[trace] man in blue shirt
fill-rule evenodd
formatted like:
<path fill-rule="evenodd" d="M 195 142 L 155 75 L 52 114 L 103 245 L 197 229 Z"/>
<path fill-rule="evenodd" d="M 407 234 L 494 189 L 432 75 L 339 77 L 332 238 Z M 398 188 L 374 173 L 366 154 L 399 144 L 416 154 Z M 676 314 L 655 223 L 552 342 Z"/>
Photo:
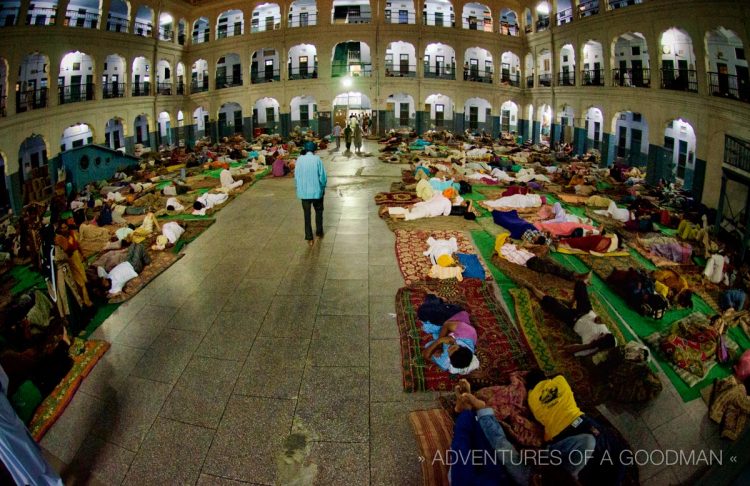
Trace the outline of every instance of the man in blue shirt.
<path fill-rule="evenodd" d="M 322 160 L 311 151 L 302 150 L 301 155 L 296 161 L 295 170 L 296 195 L 302 201 L 305 229 L 305 238 L 311 247 L 314 243 L 311 222 L 311 206 L 315 208 L 316 224 L 316 237 L 323 238 L 323 199 L 327 182 L 327 178 Z"/>

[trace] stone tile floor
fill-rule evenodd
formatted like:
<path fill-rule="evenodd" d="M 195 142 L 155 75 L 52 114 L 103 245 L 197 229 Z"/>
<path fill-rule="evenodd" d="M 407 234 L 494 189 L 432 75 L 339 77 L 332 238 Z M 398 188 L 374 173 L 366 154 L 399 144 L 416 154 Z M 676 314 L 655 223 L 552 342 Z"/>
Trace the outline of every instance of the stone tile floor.
<path fill-rule="evenodd" d="M 435 394 L 405 394 L 401 389 L 400 358 L 393 297 L 403 282 L 395 258 L 393 235 L 378 217 L 372 196 L 400 177 L 401 166 L 380 163 L 375 157 L 322 153 L 330 179 L 325 201 L 325 238 L 310 249 L 303 239 L 302 214 L 292 179 L 264 179 L 218 213 L 216 224 L 187 248 L 185 256 L 110 317 L 93 336 L 111 342 L 112 347 L 83 384 L 67 410 L 41 442 L 67 484 L 284 484 L 411 485 L 422 484 L 418 453 L 407 419 L 408 411 L 435 407 Z M 700 400 L 684 405 L 667 383 L 664 394 L 646 407 L 601 407 L 636 448 L 708 449 L 725 447 Z M 695 468 L 646 466 L 640 469 L 643 484 L 675 484 L 687 481 L 698 472 Z M 375 153 L 375 143 L 365 145 Z"/>

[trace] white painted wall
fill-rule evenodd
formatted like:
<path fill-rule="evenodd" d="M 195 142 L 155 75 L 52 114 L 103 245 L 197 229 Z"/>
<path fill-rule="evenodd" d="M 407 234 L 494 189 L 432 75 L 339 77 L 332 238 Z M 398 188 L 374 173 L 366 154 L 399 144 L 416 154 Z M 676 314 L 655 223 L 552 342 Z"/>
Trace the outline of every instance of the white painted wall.
<path fill-rule="evenodd" d="M 695 69 L 696 63 L 691 38 L 684 32 L 676 28 L 672 28 L 661 34 L 660 41 L 660 51 L 661 60 L 673 61 L 675 68 L 677 68 L 679 59 L 683 61 L 687 60 L 688 65 L 688 69 Z M 665 53 L 664 50 L 669 50 L 669 53 Z"/>
<path fill-rule="evenodd" d="M 137 142 L 137 137 L 140 129 L 142 139 L 140 143 L 142 143 L 145 147 L 149 147 L 149 138 L 148 133 L 150 129 L 148 125 L 148 118 L 144 115 L 139 115 L 134 122 L 134 126 L 133 139 L 136 144 Z"/>
<path fill-rule="evenodd" d="M 464 105 L 464 117 L 467 123 L 467 125 L 470 118 L 470 107 L 478 107 L 478 123 L 487 123 L 487 112 L 488 107 L 491 111 L 491 103 L 485 99 L 475 97 L 467 99 Z"/>
<path fill-rule="evenodd" d="M 444 106 L 444 120 L 453 120 L 453 101 L 447 96 L 439 94 L 434 94 L 426 97 L 425 104 L 430 104 L 430 119 L 435 120 L 436 105 L 441 104 Z"/>
<path fill-rule="evenodd" d="M 199 59 L 192 65 L 191 74 L 191 82 L 194 77 L 193 75 L 197 73 L 197 81 L 200 86 L 203 81 L 204 77 L 208 77 L 208 66 L 207 61 L 203 59 Z"/>
<path fill-rule="evenodd" d="M 405 42 L 400 41 L 396 42 L 393 42 L 388 45 L 386 49 L 386 55 L 391 54 L 391 64 L 390 68 L 386 63 L 386 67 L 392 70 L 397 69 L 400 63 L 401 54 L 407 54 L 409 59 L 409 65 L 416 69 L 416 53 L 415 48 L 412 44 Z"/>
<path fill-rule="evenodd" d="M 169 133 L 169 129 L 171 126 L 170 117 L 167 112 L 161 112 L 158 116 L 159 133 L 161 137 L 166 137 Z"/>
<path fill-rule="evenodd" d="M 89 56 L 87 54 L 76 51 L 76 52 L 65 55 L 62 60 L 60 66 L 59 78 L 63 79 L 63 83 L 57 82 L 61 86 L 67 86 L 71 85 L 71 78 L 74 76 L 81 76 L 81 83 L 86 83 L 86 77 L 89 75 L 93 76 L 94 72 L 93 67 L 93 59 Z"/>
<path fill-rule="evenodd" d="M 231 37 L 235 35 L 235 26 L 238 22 L 240 25 L 240 33 L 244 34 L 244 13 L 240 10 L 234 10 L 229 10 L 221 13 L 217 19 L 217 23 L 216 34 L 218 39 L 220 25 L 221 26 L 226 26 L 226 37 Z"/>
<path fill-rule="evenodd" d="M 192 44 L 198 44 L 203 43 L 207 41 L 206 33 L 209 32 L 210 28 L 209 22 L 206 17 L 201 17 L 195 21 L 193 25 L 192 38 Z"/>
<path fill-rule="evenodd" d="M 620 62 L 622 60 L 626 61 L 626 67 L 631 69 L 633 60 L 641 60 L 644 68 L 649 68 L 649 55 L 645 39 L 640 33 L 631 33 L 626 35 L 634 37 L 629 40 L 622 37 L 618 38 L 615 43 L 613 68 L 619 68 Z M 640 54 L 633 54 L 633 47 L 640 47 Z"/>
<path fill-rule="evenodd" d="M 233 126 L 235 118 L 235 113 L 238 112 L 242 115 L 242 110 L 241 106 L 237 103 L 233 102 L 229 102 L 222 105 L 219 111 L 220 114 L 226 114 L 227 126 Z"/>
<path fill-rule="evenodd" d="M 333 102 L 333 106 L 348 106 L 352 109 L 360 109 L 367 110 L 371 109 L 371 103 L 369 97 L 359 92 L 348 92 L 346 93 L 342 93 L 336 96 Z"/>
<path fill-rule="evenodd" d="M 562 125 L 562 119 L 566 119 L 566 125 L 570 126 L 574 126 L 574 121 L 575 113 L 572 107 L 567 104 L 564 108 L 557 113 L 557 122 Z"/>
<path fill-rule="evenodd" d="M 226 67 L 226 75 L 231 76 L 233 72 L 233 65 L 241 65 L 241 60 L 239 55 L 234 53 L 230 53 L 225 56 L 217 61 L 217 70 L 221 67 Z M 224 62 L 222 64 L 222 58 Z"/>
<path fill-rule="evenodd" d="M 123 0 L 110 0 L 110 7 L 107 18 L 103 19 L 105 23 L 108 19 L 112 21 L 112 25 L 110 25 L 110 30 L 113 31 L 117 30 L 115 24 L 121 23 L 123 26 L 122 31 L 127 32 L 130 19 L 130 9 L 128 4 Z"/>
<path fill-rule="evenodd" d="M 205 117 L 210 113 L 202 107 L 198 107 L 193 114 L 193 124 L 196 128 L 197 131 L 200 136 L 204 133 L 206 128 L 204 121 Z"/>
<path fill-rule="evenodd" d="M 687 158 L 685 167 L 689 170 L 694 170 L 695 166 L 696 138 L 694 130 L 690 124 L 681 119 L 677 119 L 672 121 L 666 128 L 664 133 L 665 137 L 670 137 L 675 139 L 672 159 L 675 169 L 675 175 L 677 175 L 677 168 L 679 157 L 679 142 L 684 140 L 687 144 Z"/>
<path fill-rule="evenodd" d="M 520 71 L 520 59 L 517 55 L 509 51 L 505 51 L 501 56 L 501 64 L 508 64 L 510 67 L 510 73 L 513 74 Z"/>
<path fill-rule="evenodd" d="M 308 13 L 308 18 L 307 25 L 312 26 L 317 25 L 317 9 L 315 0 L 296 0 L 290 5 L 288 25 L 290 27 L 300 27 L 300 19 L 299 15 L 302 13 Z"/>
<path fill-rule="evenodd" d="M 258 69 L 259 73 L 263 72 L 266 60 L 273 60 L 274 71 L 278 71 L 280 69 L 279 58 L 279 51 L 271 48 L 264 48 L 266 49 L 261 49 L 253 53 L 252 60 L 253 63 L 257 62 Z"/>
<path fill-rule="evenodd" d="M 299 121 L 301 117 L 300 114 L 300 106 L 307 105 L 308 109 L 309 119 L 313 119 L 315 111 L 315 107 L 316 101 L 314 97 L 310 96 L 297 96 L 292 99 L 290 104 L 291 108 L 291 118 L 292 122 Z"/>
<path fill-rule="evenodd" d="M 434 26 L 436 25 L 435 20 L 435 13 L 443 13 L 443 23 L 438 25 L 450 27 L 455 20 L 453 5 L 449 0 L 426 0 L 424 4 L 423 11 L 425 25 Z"/>
<path fill-rule="evenodd" d="M 135 34 L 143 36 L 150 36 L 152 31 L 153 21 L 154 16 L 153 14 L 153 10 L 147 6 L 143 5 L 139 7 L 136 13 L 135 21 L 145 25 L 145 27 L 138 26 L 134 26 L 133 31 Z"/>
<path fill-rule="evenodd" d="M 619 139 L 620 127 L 627 127 L 626 144 L 624 148 L 629 149 L 630 147 L 632 131 L 634 129 L 638 129 L 642 130 L 642 134 L 641 153 L 647 154 L 649 145 L 648 125 L 644 117 L 642 117 L 640 122 L 634 121 L 633 112 L 627 112 L 619 114 L 616 122 L 614 135 L 616 143 L 619 143 Z"/>
<path fill-rule="evenodd" d="M 135 83 L 135 76 L 140 74 L 140 82 L 146 82 L 150 81 L 151 73 L 150 64 L 145 57 L 138 57 L 133 60 L 132 79 Z"/>
<path fill-rule="evenodd" d="M 409 107 L 409 117 L 412 118 L 416 116 L 416 109 L 413 97 L 407 94 L 403 93 L 397 93 L 390 96 L 386 99 L 386 104 L 393 104 L 393 114 L 397 121 L 399 119 L 401 111 L 401 105 L 406 103 Z"/>
<path fill-rule="evenodd" d="M 603 135 L 605 130 L 604 123 L 603 114 L 599 108 L 592 107 L 587 110 L 586 119 L 588 122 L 587 139 L 599 141 L 603 141 Z M 596 134 L 595 125 L 598 121 L 599 125 L 599 136 L 595 137 Z"/>
<path fill-rule="evenodd" d="M 173 76 L 172 68 L 169 62 L 163 59 L 157 63 L 157 82 L 161 82 L 166 83 L 172 82 Z"/>
<path fill-rule="evenodd" d="M 106 83 L 110 83 L 114 82 L 114 78 L 116 75 L 118 83 L 127 83 L 126 75 L 127 77 L 125 60 L 124 58 L 115 54 L 106 56 L 103 72 L 103 81 Z"/>
<path fill-rule="evenodd" d="M 416 14 L 413 0 L 400 0 L 395 2 L 387 2 L 385 10 L 386 18 L 390 12 L 391 23 L 399 23 L 399 11 L 408 11 L 408 24 L 416 24 Z"/>
<path fill-rule="evenodd" d="M 602 69 L 606 68 L 604 67 L 603 47 L 599 42 L 593 41 L 588 41 L 583 47 L 583 70 L 593 70 L 596 62 L 600 63 Z"/>
<path fill-rule="evenodd" d="M 552 55 L 550 51 L 546 49 L 542 50 L 537 59 L 537 73 L 541 75 L 542 74 L 550 74 L 552 71 L 551 65 Z"/>
<path fill-rule="evenodd" d="M 300 56 L 307 56 L 308 59 L 307 64 L 307 72 L 310 73 L 314 72 L 315 62 L 317 55 L 317 51 L 315 46 L 310 44 L 300 44 L 290 48 L 288 56 L 288 62 L 291 62 L 291 67 L 294 73 L 297 73 L 299 69 L 299 60 Z"/>
<path fill-rule="evenodd" d="M 21 146 L 19 149 L 19 156 L 23 169 L 23 175 L 26 176 L 32 171 L 31 159 L 34 154 L 38 154 L 38 159 L 40 166 L 45 164 L 43 153 L 46 149 L 46 144 L 42 136 L 38 136 L 33 138 L 28 138 L 22 142 Z"/>
<path fill-rule="evenodd" d="M 511 101 L 507 101 L 502 104 L 500 109 L 501 117 L 503 112 L 508 111 L 509 113 L 509 122 L 511 131 L 517 131 L 518 111 L 518 105 Z"/>
<path fill-rule="evenodd" d="M 66 128 L 63 132 L 60 142 L 61 151 L 70 150 L 75 142 L 79 141 L 83 141 L 83 146 L 93 142 L 93 134 L 90 127 L 86 124 L 79 124 Z"/>
<path fill-rule="evenodd" d="M 430 70 L 434 70 L 436 65 L 436 56 L 444 56 L 444 65 L 449 66 L 456 64 L 455 51 L 451 46 L 439 43 L 428 44 L 425 50 L 425 56 L 429 56 L 429 66 Z"/>
<path fill-rule="evenodd" d="M 575 50 L 571 44 L 566 44 L 561 48 L 559 62 L 558 71 L 562 72 L 564 67 L 568 67 L 571 73 L 575 71 Z"/>
<path fill-rule="evenodd" d="M 485 49 L 477 47 L 472 47 L 465 50 L 464 59 L 465 66 L 470 64 L 469 61 L 471 59 L 477 59 L 480 73 L 485 73 L 485 63 L 489 61 L 491 68 L 491 72 L 494 72 L 494 66 L 492 63 L 492 56 L 490 52 Z"/>
<path fill-rule="evenodd" d="M 534 58 L 533 54 L 529 53 L 525 56 L 524 66 L 525 72 L 525 76 L 529 76 L 535 74 Z"/>
<path fill-rule="evenodd" d="M 736 49 L 742 49 L 743 45 L 741 39 L 732 32 L 722 28 L 706 34 L 706 41 L 708 57 L 708 68 L 709 72 L 718 72 L 717 63 L 727 64 L 728 75 L 736 75 L 736 66 L 748 67 L 748 61 L 745 59 L 737 59 L 736 53 Z"/>
<path fill-rule="evenodd" d="M 27 83 L 30 81 L 36 81 L 36 88 L 47 87 L 47 82 L 48 78 L 47 73 L 49 69 L 49 60 L 45 55 L 36 53 L 36 54 L 27 55 L 19 68 L 19 76 L 18 80 L 20 84 L 20 90 L 23 91 L 27 88 Z"/>
<path fill-rule="evenodd" d="M 274 24 L 280 24 L 281 16 L 281 11 L 279 5 L 272 3 L 266 3 L 260 5 L 254 9 L 252 13 L 251 28 L 251 32 L 262 32 L 266 31 L 266 19 L 269 17 L 273 17 Z"/>
<path fill-rule="evenodd" d="M 491 13 L 490 8 L 483 4 L 474 2 L 475 3 L 469 3 L 464 6 L 462 13 L 462 25 L 463 29 L 469 29 L 470 27 L 469 18 L 473 17 L 477 19 L 477 30 L 488 32 L 492 32 L 493 28 L 492 14 Z"/>
<path fill-rule="evenodd" d="M 57 9 L 57 1 L 36 1 L 29 4 L 29 8 L 28 13 L 30 17 L 29 24 L 32 25 L 52 25 L 52 18 L 49 11 L 46 9 Z M 61 24 L 63 22 L 57 21 Z"/>
<path fill-rule="evenodd" d="M 254 108 L 257 110 L 257 120 L 259 124 L 265 124 L 271 122 L 280 121 L 279 110 L 279 104 L 277 100 L 273 98 L 266 97 L 258 100 L 255 104 Z M 266 113 L 266 109 L 273 106 L 274 110 L 274 120 L 267 120 Z"/>
<path fill-rule="evenodd" d="M 125 143 L 125 131 L 122 122 L 118 119 L 113 118 L 113 119 L 108 120 L 105 126 L 105 134 L 109 134 L 109 148 L 114 149 L 116 145 L 114 140 L 119 139 L 119 147 L 124 147 Z M 115 132 L 118 132 L 115 138 Z"/>

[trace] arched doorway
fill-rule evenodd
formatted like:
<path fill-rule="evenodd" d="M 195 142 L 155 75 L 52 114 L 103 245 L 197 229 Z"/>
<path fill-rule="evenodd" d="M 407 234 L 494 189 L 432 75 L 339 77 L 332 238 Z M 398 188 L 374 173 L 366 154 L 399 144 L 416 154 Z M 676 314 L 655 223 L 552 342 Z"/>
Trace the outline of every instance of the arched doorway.
<path fill-rule="evenodd" d="M 453 122 L 454 104 L 450 97 L 440 94 L 432 94 L 427 97 L 425 101 L 425 105 L 426 110 L 429 109 L 430 117 L 429 115 L 430 128 L 441 130 L 444 129 L 453 130 Z"/>
<path fill-rule="evenodd" d="M 269 134 L 276 134 L 280 133 L 280 106 L 277 100 L 269 97 L 265 97 L 256 101 L 253 112 L 254 126 L 260 133 Z"/>
<path fill-rule="evenodd" d="M 641 113 L 627 111 L 618 113 L 615 116 L 613 124 L 613 131 L 616 138 L 616 155 L 619 160 L 631 166 L 645 167 L 647 165 L 649 148 L 648 123 Z"/>
<path fill-rule="evenodd" d="M 416 127 L 416 107 L 413 97 L 404 93 L 397 93 L 389 96 L 386 100 L 386 107 L 385 118 L 382 122 L 385 130 L 395 129 L 412 128 Z"/>

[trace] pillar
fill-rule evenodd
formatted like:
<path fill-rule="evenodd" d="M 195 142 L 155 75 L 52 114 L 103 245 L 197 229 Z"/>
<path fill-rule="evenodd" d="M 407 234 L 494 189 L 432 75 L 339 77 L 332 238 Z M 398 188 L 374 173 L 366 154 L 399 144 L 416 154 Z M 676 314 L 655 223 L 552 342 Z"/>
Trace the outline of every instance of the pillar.
<path fill-rule="evenodd" d="M 722 173 L 720 193 L 715 222 L 715 230 L 717 233 L 720 229 L 720 225 L 723 217 L 726 193 L 727 179 L 726 175 Z"/>
<path fill-rule="evenodd" d="M 587 135 L 585 128 L 579 127 L 574 127 L 574 133 L 573 142 L 575 153 L 580 156 L 585 153 L 585 143 Z"/>

